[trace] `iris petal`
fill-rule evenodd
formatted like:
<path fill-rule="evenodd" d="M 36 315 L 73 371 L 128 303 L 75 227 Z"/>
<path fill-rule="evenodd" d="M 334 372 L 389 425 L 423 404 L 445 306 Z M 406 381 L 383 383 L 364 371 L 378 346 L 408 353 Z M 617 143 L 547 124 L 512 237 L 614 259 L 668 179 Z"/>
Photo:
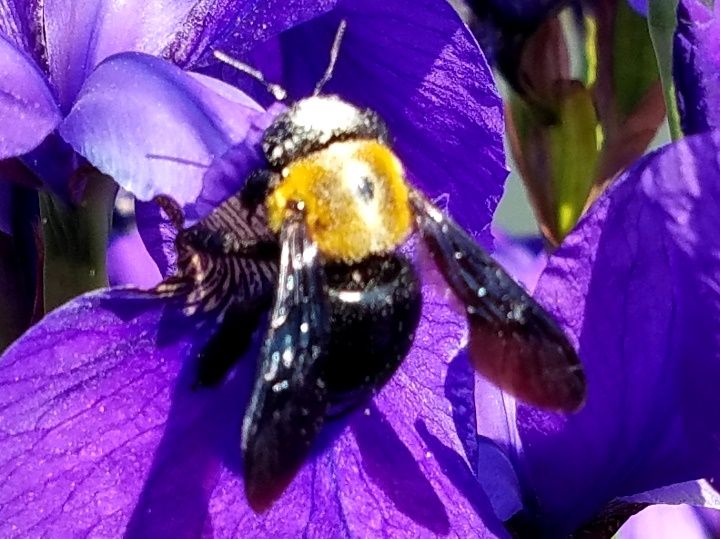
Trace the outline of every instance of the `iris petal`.
<path fill-rule="evenodd" d="M 241 92 L 216 80 L 200 75 L 189 74 L 159 59 L 138 53 L 125 53 L 116 56 L 100 65 L 86 82 L 71 111 L 60 127 L 60 133 L 76 150 L 102 171 L 112 176 L 122 186 L 141 200 L 149 200 L 159 194 L 168 194 L 185 207 L 189 219 L 194 220 L 206 215 L 220 200 L 204 197 L 203 175 L 214 158 L 221 155 L 234 144 L 244 140 L 248 170 L 259 157 L 258 143 L 264 124 L 257 128 L 254 122 L 261 122 L 265 113 L 260 107 Z"/>
<path fill-rule="evenodd" d="M 32 59 L 18 49 L 4 36 L 0 33 L 0 109 L 0 159 L 21 155 L 37 147 L 49 133 L 53 131 L 60 121 L 61 117 L 53 95 L 45 80 L 44 76 Z"/>
<path fill-rule="evenodd" d="M 715 231 L 718 213 L 720 166 L 717 159 L 720 136 L 719 132 L 688 138 L 655 152 L 624 174 L 596 204 L 550 260 L 535 292 L 540 301 L 546 304 L 576 340 L 588 379 L 588 402 L 578 415 L 560 416 L 521 406 L 517 416 L 527 467 L 527 483 L 537 494 L 545 527 L 560 533 L 572 530 L 614 498 L 717 474 L 717 440 L 720 435 L 720 424 L 714 411 L 720 406 L 720 364 L 718 338 L 720 327 L 720 257 Z"/>
<path fill-rule="evenodd" d="M 478 482 L 457 431 L 458 407 L 472 406 L 473 376 L 464 378 L 466 400 L 448 399 L 445 387 L 449 366 L 466 339 L 463 319 L 441 294 L 427 286 L 423 316 L 415 345 L 398 373 L 369 406 L 328 432 L 326 441 L 273 507 L 261 516 L 253 513 L 245 502 L 239 458 L 239 431 L 256 364 L 252 356 L 244 359 L 220 388 L 192 390 L 195 352 L 207 337 L 207 325 L 198 327 L 169 303 L 126 289 L 97 292 L 77 299 L 46 317 L 15 344 L 0 360 L 0 381 L 6 389 L 0 399 L 0 530 L 3 535 L 27 535 L 41 529 L 50 535 L 171 536 L 253 536 L 261 532 L 274 536 L 325 536 L 329 532 L 352 535 L 431 537 L 456 533 L 461 536 L 491 537 L 506 536 Z"/>
<path fill-rule="evenodd" d="M 714 9 L 699 0 L 682 0 L 678 7 L 678 24 L 674 40 L 673 63 L 673 74 L 675 81 L 679 110 L 684 133 L 689 135 L 720 127 L 720 8 L 716 5 Z"/>
<path fill-rule="evenodd" d="M 395 148 L 413 182 L 434 198 L 447 193 L 449 210 L 461 224 L 481 233 L 480 240 L 487 246 L 493 245 L 489 231 L 490 218 L 499 198 L 506 175 L 502 142 L 503 122 L 502 103 L 496 91 L 491 72 L 475 40 L 449 4 L 435 1 L 374 0 L 363 2 L 341 1 L 331 13 L 296 27 L 281 36 L 285 73 L 285 84 L 294 98 L 309 96 L 326 68 L 332 39 L 342 18 L 348 22 L 333 76 L 323 92 L 335 93 L 354 104 L 376 110 L 388 124 Z"/>

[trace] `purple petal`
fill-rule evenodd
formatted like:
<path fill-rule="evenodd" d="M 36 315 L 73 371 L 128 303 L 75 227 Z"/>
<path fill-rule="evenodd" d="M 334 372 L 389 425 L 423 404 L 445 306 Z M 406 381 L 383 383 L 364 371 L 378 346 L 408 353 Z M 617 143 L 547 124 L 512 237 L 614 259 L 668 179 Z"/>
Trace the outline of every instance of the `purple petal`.
<path fill-rule="evenodd" d="M 83 296 L 47 316 L 5 354 L 0 365 L 0 449 L 0 535 L 55 535 L 226 537 L 233 536 L 326 537 L 328 533 L 354 536 L 419 537 L 454 534 L 466 537 L 493 537 L 506 535 L 477 482 L 458 433 L 456 408 L 472 404 L 472 377 L 466 377 L 469 400 L 447 400 L 445 381 L 451 361 L 466 339 L 463 318 L 443 296 L 426 287 L 424 312 L 415 345 L 402 368 L 368 408 L 353 415 L 347 427 L 302 471 L 274 507 L 263 515 L 252 514 L 245 501 L 238 459 L 240 423 L 252 383 L 254 360 L 247 357 L 220 388 L 192 391 L 195 352 L 208 335 L 162 301 L 140 297 L 128 290 L 105 291 Z"/>
<path fill-rule="evenodd" d="M 717 475 L 717 447 L 720 425 L 716 411 L 720 405 L 720 349 L 718 345 L 720 249 L 715 231 L 720 199 L 720 166 L 717 157 L 720 146 L 720 132 L 687 138 L 660 150 L 631 169 L 597 202 L 552 258 L 535 291 L 540 301 L 549 306 L 576 341 L 586 369 L 589 395 L 585 408 L 577 415 L 566 417 L 521 406 L 517 415 L 527 467 L 527 486 L 536 492 L 542 512 L 539 517 L 548 529 L 564 534 L 595 514 L 610 500 L 666 485 Z"/>
<path fill-rule="evenodd" d="M 85 0 L 81 2 L 70 0 L 47 0 L 43 6 L 44 34 L 50 77 L 60 97 L 60 102 L 64 111 L 69 110 L 84 81 L 101 61 L 114 54 L 129 51 L 136 51 L 158 56 L 168 47 L 186 39 L 186 28 L 197 23 L 196 12 L 206 3 L 195 0 L 182 0 L 170 2 L 148 2 L 144 0 L 128 0 L 121 2 L 109 2 L 102 0 Z M 215 11 L 223 13 L 228 9 L 223 9 L 215 3 Z"/>
<path fill-rule="evenodd" d="M 491 72 L 475 40 L 447 2 L 396 0 L 377 0 L 358 2 L 342 0 L 333 12 L 297 27 L 281 36 L 286 70 L 285 83 L 294 98 L 309 96 L 326 68 L 331 43 L 341 18 L 348 22 L 333 77 L 323 91 L 337 94 L 355 104 L 376 110 L 387 122 L 397 151 L 414 182 L 433 197 L 448 193 L 450 212 L 464 225 L 475 231 L 482 231 L 480 240 L 486 245 L 492 245 L 488 226 L 506 177 L 502 139 L 503 125 L 502 103 L 497 94 Z"/>
<path fill-rule="evenodd" d="M 161 276 L 157 266 L 147 251 L 137 230 L 134 228 L 126 233 L 111 239 L 107 255 L 107 265 L 109 282 L 112 286 L 133 285 L 143 288 L 150 288 L 159 283 Z"/>
<path fill-rule="evenodd" d="M 628 4 L 640 14 L 647 17 L 648 11 L 648 0 L 627 0 Z"/>
<path fill-rule="evenodd" d="M 675 81 L 677 97 L 683 130 L 685 134 L 694 134 L 720 127 L 720 6 L 716 5 L 714 13 L 712 8 L 707 7 L 701 0 L 681 0 L 678 7 L 678 24 L 675 36 L 673 58 L 673 74 Z"/>
<path fill-rule="evenodd" d="M 494 230 L 495 247 L 493 258 L 505 268 L 513 278 L 523 284 L 526 289 L 530 291 L 534 289 L 539 278 L 547 262 L 547 255 L 542 249 L 542 244 L 540 238 L 527 238 L 523 240 L 509 236 L 502 231 Z"/>
<path fill-rule="evenodd" d="M 706 539 L 710 537 L 716 537 L 720 530 L 720 512 L 715 510 L 703 510 L 686 505 L 655 505 L 647 508 L 630 518 L 620 529 L 617 536 L 620 539 L 642 539 L 650 537 L 654 539 Z"/>
<path fill-rule="evenodd" d="M 53 96 L 45 81 L 45 77 L 31 58 L 17 48 L 0 33 L 0 109 L 0 159 L 16 156 L 26 153 L 38 146 L 48 134 L 54 130 L 60 121 L 61 117 Z"/>
<path fill-rule="evenodd" d="M 203 175 L 214 158 L 223 154 L 234 144 L 244 142 L 244 165 L 248 171 L 259 163 L 258 143 L 267 121 L 261 108 L 241 92 L 225 84 L 201 75 L 187 73 L 162 60 L 138 53 L 127 53 L 115 56 L 99 66 L 87 81 L 70 113 L 60 127 L 60 133 L 79 153 L 141 200 L 149 200 L 159 194 L 168 194 L 184 206 L 190 220 L 201 218 L 221 201 L 203 192 Z"/>
<path fill-rule="evenodd" d="M 180 319 L 169 321 L 166 328 L 172 330 L 160 343 L 159 324 L 163 314 L 163 305 L 157 301 L 134 299 L 129 291 L 96 292 L 79 298 L 50 314 L 10 348 L 3 357 L 0 366 L 0 470 L 0 536 L 24 536 L 38 534 L 65 536 L 83 533 L 99 536 L 115 536 L 124 527 L 140 493 L 155 452 L 163 436 L 174 391 L 173 386 L 182 366 L 182 358 L 195 338 L 202 339 L 188 323 Z M 200 407 L 207 400 L 207 393 L 187 396 Z M 199 418 L 189 413 L 184 421 L 190 425 Z"/>
<path fill-rule="evenodd" d="M 183 28 L 174 41 L 164 52 L 163 56 L 182 66 L 193 65 L 203 59 L 207 61 L 211 48 L 219 49 L 236 56 L 240 55 L 256 45 L 296 25 L 320 15 L 333 8 L 338 0 L 265 0 L 249 2 L 202 0 L 197 2 L 184 23 Z"/>
<path fill-rule="evenodd" d="M 39 12 L 40 6 L 40 0 L 0 0 L 0 34 L 3 34 L 20 49 L 30 53 L 36 49 L 37 42 L 36 29 L 32 27 L 35 20 L 33 15 Z"/>
<path fill-rule="evenodd" d="M 249 173 L 258 166 L 258 156 L 253 148 L 242 143 L 232 147 L 222 155 L 214 160 L 202 177 L 202 190 L 194 204 L 186 206 L 186 217 L 201 216 L 208 212 L 222 201 L 239 191 Z M 136 201 L 136 218 L 139 232 L 148 251 L 165 277 L 175 271 L 176 256 L 175 245 L 176 228 L 157 204 Z M 271 118 L 285 107 L 276 104 L 270 107 L 265 118 Z M 260 120 L 254 129 L 261 126 Z M 249 135 L 255 136 L 255 131 Z"/>
<path fill-rule="evenodd" d="M 175 225 L 171 222 L 158 205 L 152 202 L 135 201 L 135 212 L 138 231 L 146 250 L 159 269 L 161 276 L 166 277 L 173 274 L 176 270 L 176 260 L 175 239 L 177 232 Z"/>

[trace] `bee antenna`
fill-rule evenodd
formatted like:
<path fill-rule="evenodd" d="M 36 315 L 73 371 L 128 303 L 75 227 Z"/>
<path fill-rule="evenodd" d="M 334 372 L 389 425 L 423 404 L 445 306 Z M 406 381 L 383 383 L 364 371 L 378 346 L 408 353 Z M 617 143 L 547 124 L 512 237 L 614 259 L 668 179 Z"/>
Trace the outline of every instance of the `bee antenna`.
<path fill-rule="evenodd" d="M 261 83 L 266 89 L 276 100 L 281 101 L 287 98 L 287 91 L 279 85 L 268 82 L 260 71 L 236 59 L 217 49 L 213 51 L 213 56 L 218 60 L 236 69 L 249 75 Z"/>
<path fill-rule="evenodd" d="M 316 97 L 322 90 L 324 86 L 332 77 L 335 66 L 338 56 L 341 43 L 347 26 L 347 22 L 344 18 L 340 23 L 336 32 L 330 52 L 330 60 L 323 76 L 317 84 L 313 93 Z"/>

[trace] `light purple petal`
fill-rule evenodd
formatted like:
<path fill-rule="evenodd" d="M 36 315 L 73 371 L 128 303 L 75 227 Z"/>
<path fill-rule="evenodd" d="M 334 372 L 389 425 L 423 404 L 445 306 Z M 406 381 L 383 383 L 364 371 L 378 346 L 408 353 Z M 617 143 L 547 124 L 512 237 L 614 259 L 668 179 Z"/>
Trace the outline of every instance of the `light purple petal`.
<path fill-rule="evenodd" d="M 324 91 L 337 94 L 355 104 L 376 110 L 387 122 L 397 151 L 408 171 L 412 181 L 433 197 L 448 193 L 450 212 L 465 226 L 482 233 L 479 240 L 490 247 L 489 222 L 503 188 L 506 173 L 502 140 L 503 124 L 502 102 L 497 94 L 491 72 L 475 40 L 447 2 L 398 0 L 342 1 L 333 12 L 297 27 L 281 36 L 286 72 L 285 83 L 294 98 L 309 96 L 326 68 L 331 43 L 340 20 L 347 20 L 347 28 L 333 76 Z"/>
<path fill-rule="evenodd" d="M 706 131 L 710 129 L 720 128 L 720 6 L 716 5 L 714 11 L 700 0 L 681 0 L 678 9 L 678 24 L 674 40 L 673 63 L 673 75 L 675 82 L 677 98 L 684 133 L 689 135 Z"/>
<path fill-rule="evenodd" d="M 147 251 L 137 230 L 134 228 L 127 232 L 112 238 L 108 247 L 107 260 L 107 266 L 109 282 L 113 286 L 132 285 L 144 288 L 150 288 L 160 282 L 161 275 L 156 264 Z"/>
<path fill-rule="evenodd" d="M 247 357 L 224 384 L 212 390 L 192 390 L 195 352 L 207 335 L 159 301 L 136 296 L 129 290 L 106 291 L 83 296 L 47 316 L 7 352 L 0 362 L 0 382 L 5 387 L 0 402 L 0 535 L 109 536 L 158 537 L 326 536 L 430 537 L 452 535 L 464 537 L 506 536 L 477 481 L 457 429 L 463 406 L 472 405 L 472 377 L 464 378 L 469 400 L 447 397 L 448 368 L 466 338 L 463 317 L 440 295 L 427 286 L 424 311 L 415 346 L 400 371 L 366 410 L 360 410 L 327 449 L 305 466 L 288 490 L 268 513 L 255 516 L 246 505 L 238 460 L 240 423 L 252 383 L 254 360 Z"/>
<path fill-rule="evenodd" d="M 0 34 L 0 119 L 0 159 L 21 155 L 37 147 L 50 132 L 54 130 L 60 121 L 61 117 L 53 96 L 45 81 L 44 76 L 33 60 Z"/>
<path fill-rule="evenodd" d="M 588 380 L 588 403 L 579 414 L 565 417 L 522 406 L 518 410 L 518 421 L 527 468 L 526 486 L 536 493 L 541 511 L 537 518 L 553 533 L 566 533 L 597 513 L 610 500 L 666 485 L 717 475 L 718 461 L 720 386 L 720 246 L 716 229 L 720 198 L 720 132 L 690 137 L 657 151 L 623 175 L 589 212 L 552 258 L 538 285 L 535 295 L 555 314 L 577 342 Z"/>
<path fill-rule="evenodd" d="M 113 2 L 105 0 L 46 0 L 43 6 L 44 33 L 50 77 L 59 94 L 62 107 L 65 112 L 70 108 L 84 81 L 101 61 L 113 54 L 129 51 L 142 52 L 157 56 L 183 35 L 183 31 L 187 26 L 198 22 L 191 16 L 201 3 L 196 0 L 183 0 L 168 2 L 148 2 L 144 0 L 129 0 L 121 2 Z M 220 6 L 216 6 L 216 11 L 221 11 Z"/>
<path fill-rule="evenodd" d="M 493 230 L 495 249 L 492 257 L 505 268 L 515 280 L 519 281 L 529 291 L 533 290 L 547 262 L 547 256 L 542 247 L 542 240 L 538 238 L 514 238 L 499 230 Z"/>
<path fill-rule="evenodd" d="M 620 529 L 617 535 L 618 539 L 643 539 L 647 538 L 658 539 L 706 539 L 710 537 L 716 537 L 720 530 L 720 512 L 712 510 L 701 510 L 697 508 L 685 505 L 655 505 L 647 508 L 630 518 Z"/>
<path fill-rule="evenodd" d="M 649 491 L 644 492 L 621 498 L 622 501 L 633 503 L 656 504 L 670 504 L 677 505 L 684 504 L 709 508 L 720 509 L 720 494 L 711 485 L 706 479 L 696 480 L 665 486 Z"/>
<path fill-rule="evenodd" d="M 147 201 L 159 194 L 166 194 L 183 204 L 190 220 L 201 218 L 222 200 L 206 196 L 202 178 L 213 159 L 223 154 L 234 144 L 244 142 L 244 164 L 249 171 L 259 160 L 259 140 L 267 121 L 261 108 L 242 93 L 225 84 L 201 75 L 187 73 L 162 60 L 138 53 L 127 53 L 113 57 L 99 66 L 87 81 L 70 113 L 60 127 L 60 133 L 79 153 L 104 172 L 114 177 L 119 184 L 141 200 Z"/>

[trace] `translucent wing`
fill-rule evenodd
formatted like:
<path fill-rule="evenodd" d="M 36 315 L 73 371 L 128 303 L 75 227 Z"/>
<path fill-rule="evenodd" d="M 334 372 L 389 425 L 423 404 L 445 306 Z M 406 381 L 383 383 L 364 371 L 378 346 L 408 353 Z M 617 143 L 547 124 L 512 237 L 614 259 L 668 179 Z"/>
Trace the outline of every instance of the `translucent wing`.
<path fill-rule="evenodd" d="M 317 259 L 315 246 L 308 238 L 302 215 L 298 213 L 285 221 L 281 233 L 281 252 L 278 285 L 275 301 L 257 380 L 243 424 L 242 443 L 246 495 L 251 506 L 258 512 L 266 509 L 286 488 L 307 456 L 311 443 L 321 428 L 328 408 L 327 389 L 321 377 L 327 355 L 330 315 L 324 288 L 324 275 Z"/>
<path fill-rule="evenodd" d="M 586 384 L 581 364 L 573 347 L 550 315 L 454 222 L 417 191 L 412 191 L 411 198 L 417 225 L 435 260 L 450 287 L 466 307 L 470 331 L 468 351 L 471 360 L 477 370 L 500 387 L 528 403 L 548 408 L 569 411 L 577 410 L 585 400 Z"/>

